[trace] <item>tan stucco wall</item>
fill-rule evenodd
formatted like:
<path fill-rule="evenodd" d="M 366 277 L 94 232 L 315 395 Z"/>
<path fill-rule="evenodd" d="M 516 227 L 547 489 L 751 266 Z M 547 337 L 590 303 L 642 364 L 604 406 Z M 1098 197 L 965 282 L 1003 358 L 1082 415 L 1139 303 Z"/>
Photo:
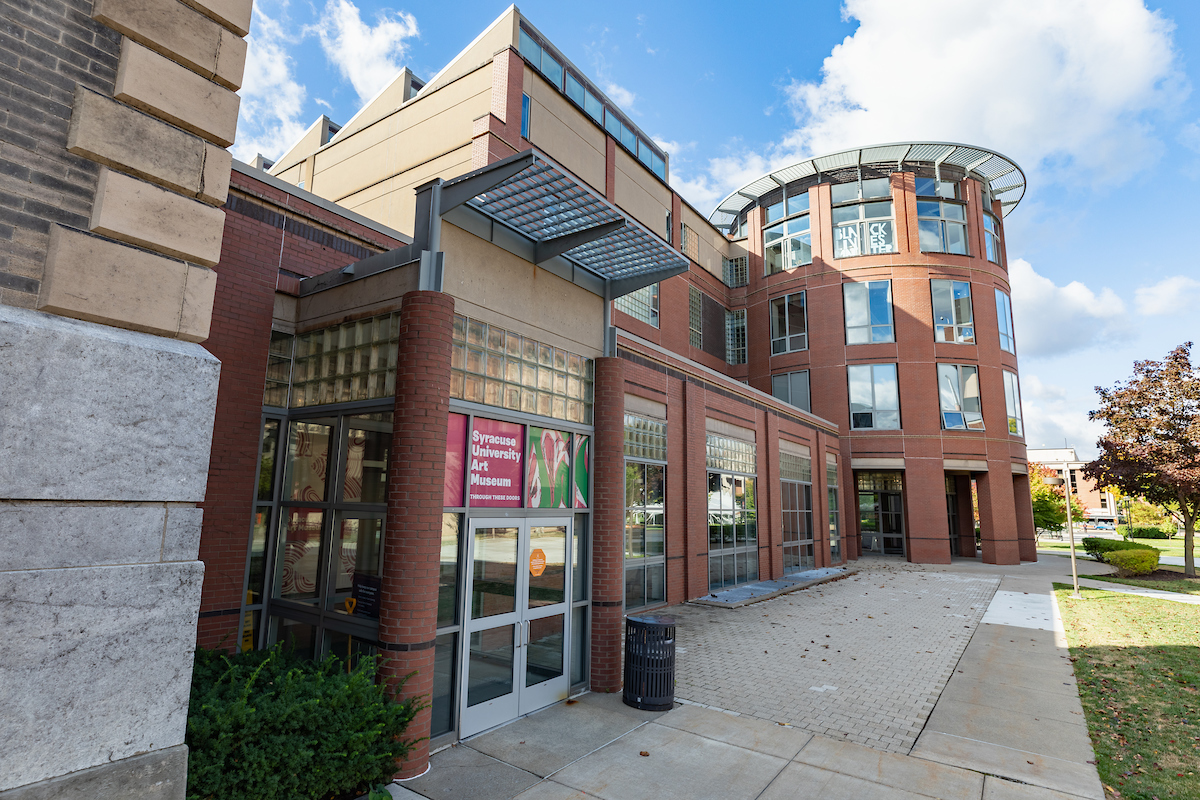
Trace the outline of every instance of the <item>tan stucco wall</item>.
<path fill-rule="evenodd" d="M 697 235 L 698 242 L 697 263 L 708 272 L 720 278 L 723 270 L 722 257 L 733 257 L 729 241 L 705 219 L 689 206 L 682 204 L 681 213 L 682 222 Z M 736 255 L 745 254 L 744 248 L 738 247 Z"/>
<path fill-rule="evenodd" d="M 442 247 L 445 254 L 444 291 L 455 298 L 456 311 L 583 356 L 594 358 L 602 355 L 603 300 L 598 296 L 453 225 L 444 222 L 442 230 Z"/>
<path fill-rule="evenodd" d="M 413 235 L 416 204 L 414 188 L 436 177 L 453 178 L 470 171 L 472 149 L 469 143 L 451 152 L 373 185 L 341 201 L 342 205 L 408 235 Z"/>
<path fill-rule="evenodd" d="M 666 214 L 671 204 L 671 192 L 639 162 L 634 159 L 619 146 L 615 152 L 615 201 L 617 205 L 659 236 L 665 236 L 666 230 L 665 224 Z"/>
<path fill-rule="evenodd" d="M 588 184 L 602 196 L 605 192 L 605 135 L 594 122 L 568 101 L 539 74 L 525 65 L 524 90 L 531 100 L 530 125 L 530 141 L 537 147 Z"/>

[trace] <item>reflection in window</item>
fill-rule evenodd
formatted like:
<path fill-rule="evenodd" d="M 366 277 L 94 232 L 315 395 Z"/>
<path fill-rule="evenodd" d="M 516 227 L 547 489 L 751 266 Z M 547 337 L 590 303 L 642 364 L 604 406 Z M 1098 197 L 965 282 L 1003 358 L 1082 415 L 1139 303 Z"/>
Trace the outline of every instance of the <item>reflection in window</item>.
<path fill-rule="evenodd" d="M 983 216 L 985 237 L 985 244 L 987 259 L 992 262 L 998 264 L 1000 263 L 1000 224 L 997 218 L 990 213 L 984 212 Z"/>
<path fill-rule="evenodd" d="M 833 454 L 827 454 L 826 475 L 830 556 L 831 563 L 841 562 L 839 500 L 838 495 L 838 468 L 836 458 Z"/>
<path fill-rule="evenodd" d="M 948 202 L 917 200 L 919 244 L 922 252 L 938 252 L 954 254 L 968 254 L 967 243 L 965 205 Z"/>
<path fill-rule="evenodd" d="M 856 344 L 887 342 L 895 342 L 894 334 L 891 297 L 889 280 L 882 280 L 843 284 L 846 327 L 846 344 Z"/>
<path fill-rule="evenodd" d="M 1000 289 L 995 289 L 1000 345 L 1002 350 L 1015 354 L 1015 341 L 1014 337 L 1011 304 L 1009 296 Z"/>
<path fill-rule="evenodd" d="M 935 335 L 935 341 L 942 342 L 975 343 L 970 286 L 967 281 L 931 280 L 931 288 Z"/>
<path fill-rule="evenodd" d="M 784 374 L 772 375 L 772 395 L 781 400 L 805 411 L 811 411 L 810 398 L 809 371 L 805 370 Z"/>
<path fill-rule="evenodd" d="M 1023 436 L 1022 415 L 1018 379 L 1016 374 L 1008 371 L 1004 371 L 1006 407 L 1008 422 L 1008 428 L 1011 435 Z"/>
<path fill-rule="evenodd" d="M 832 213 L 834 244 L 834 257 L 839 258 L 896 252 L 892 202 L 884 201 L 834 207 Z"/>
<path fill-rule="evenodd" d="M 522 138 L 528 139 L 530 135 L 530 116 L 531 112 L 530 103 L 530 99 L 528 95 L 522 94 L 521 122 L 521 127 L 520 134 Z"/>
<path fill-rule="evenodd" d="M 627 461 L 625 467 L 625 571 L 626 593 L 625 606 L 627 610 L 665 602 L 665 465 Z"/>
<path fill-rule="evenodd" d="M 710 590 L 718 591 L 726 587 L 758 579 L 758 556 L 756 482 L 754 477 L 715 472 L 708 472 L 709 575 Z"/>
<path fill-rule="evenodd" d="M 766 275 L 774 274 L 786 270 L 792 270 L 800 266 L 812 263 L 812 253 L 810 223 L 810 216 L 806 214 L 764 229 L 764 262 Z"/>
<path fill-rule="evenodd" d="M 896 364 L 876 364 L 872 365 L 852 365 L 847 368 L 848 375 L 851 429 L 900 429 L 900 421 Z"/>
<path fill-rule="evenodd" d="M 771 299 L 770 306 L 772 355 L 808 349 L 805 298 L 805 291 Z"/>
<path fill-rule="evenodd" d="M 810 457 L 780 451 L 780 457 L 783 572 L 789 574 L 815 567 L 813 541 L 812 465 Z"/>
<path fill-rule="evenodd" d="M 981 410 L 980 394 L 977 367 L 968 365 L 937 364 L 937 369 L 942 428 L 948 430 L 964 429 L 983 430 L 984 426 Z"/>

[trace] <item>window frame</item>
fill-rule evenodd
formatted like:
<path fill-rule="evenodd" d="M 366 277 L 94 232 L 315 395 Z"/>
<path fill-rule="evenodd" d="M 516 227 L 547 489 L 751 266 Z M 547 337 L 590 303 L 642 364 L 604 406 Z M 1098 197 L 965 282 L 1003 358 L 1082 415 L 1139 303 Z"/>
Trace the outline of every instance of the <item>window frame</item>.
<path fill-rule="evenodd" d="M 654 283 L 623 295 L 612 301 L 616 309 L 639 321 L 656 328 L 660 327 L 661 318 L 660 301 L 660 288 L 658 283 Z M 646 314 L 642 315 L 641 306 L 645 306 Z M 641 293 L 647 293 L 649 297 L 643 298 Z"/>
<path fill-rule="evenodd" d="M 1009 434 L 1023 438 L 1023 415 L 1020 396 L 1019 379 L 1017 373 L 1007 370 L 1002 370 L 1004 376 L 1007 423 Z"/>
<path fill-rule="evenodd" d="M 985 254 L 988 261 L 1000 265 L 1002 249 L 1001 245 L 1002 231 L 1000 219 L 985 209 L 983 215 L 983 224 L 985 243 Z"/>
<path fill-rule="evenodd" d="M 895 323 L 890 278 L 881 280 L 853 281 L 843 284 L 844 328 L 847 345 L 883 343 L 895 343 Z M 873 321 L 874 307 L 872 303 L 872 292 L 881 284 L 886 286 L 887 323 L 877 323 Z M 849 293 L 858 291 L 857 287 L 864 287 L 861 300 L 866 303 L 863 315 L 868 324 L 851 326 L 850 308 L 852 301 Z M 852 337 L 851 331 L 866 329 L 867 341 L 851 341 Z M 887 330 L 886 338 L 876 338 L 876 329 Z M 857 297 L 852 300 L 856 305 L 860 302 Z"/>
<path fill-rule="evenodd" d="M 764 276 L 793 270 L 813 263 L 811 213 L 810 198 L 807 190 L 782 197 L 779 202 L 764 208 L 763 247 Z M 773 258 L 772 251 L 777 251 L 777 255 Z M 795 253 L 802 253 L 799 257 L 795 258 Z M 772 234 L 776 238 L 768 239 Z"/>
<path fill-rule="evenodd" d="M 831 210 L 830 221 L 833 244 L 833 258 L 837 259 L 899 253 L 896 231 L 895 214 L 895 200 L 890 183 L 890 176 L 863 180 L 861 174 L 856 182 L 834 184 L 831 188 Z M 876 249 L 872 246 L 863 244 L 873 241 L 871 226 L 880 222 L 888 224 L 888 249 Z M 839 187 L 856 186 L 856 199 L 833 199 Z M 886 194 L 868 196 L 865 188 L 868 184 L 874 186 L 881 180 L 887 188 Z M 850 248 L 843 244 L 849 239 L 844 235 L 839 236 L 839 230 L 854 229 L 854 252 L 847 252 Z M 885 203 L 889 209 L 886 215 L 867 216 L 868 208 L 880 206 Z M 838 220 L 839 211 L 843 212 L 852 208 L 856 209 L 857 215 L 855 219 Z"/>
<path fill-rule="evenodd" d="M 847 366 L 847 381 L 849 402 L 850 430 L 902 430 L 902 424 L 898 378 L 898 364 L 894 362 L 882 362 L 884 363 L 855 364 Z M 871 402 L 869 411 L 855 411 L 854 380 L 852 371 L 870 369 Z M 895 409 L 880 407 L 878 398 L 880 382 L 876 377 L 876 369 L 891 367 L 891 380 L 895 387 Z M 895 426 L 876 424 L 880 413 L 895 415 Z M 856 424 L 856 415 L 860 416 L 864 414 L 871 414 L 871 425 Z"/>
<path fill-rule="evenodd" d="M 738 365 L 748 363 L 748 348 L 746 324 L 747 317 L 746 309 L 737 309 L 735 310 L 726 310 L 726 362 L 731 365 Z"/>
<path fill-rule="evenodd" d="M 917 198 L 918 245 L 921 253 L 939 253 L 970 256 L 967 216 L 967 205 L 962 202 L 954 202 L 941 199 L 923 199 Z M 949 235 L 950 226 L 958 227 L 960 234 L 961 250 L 952 248 L 952 242 Z M 939 243 L 937 247 L 926 247 L 926 231 L 932 231 Z M 955 208 L 962 215 L 959 219 L 945 215 L 947 208 Z M 930 213 L 932 206 L 937 206 L 938 213 L 934 215 Z"/>
<path fill-rule="evenodd" d="M 772 356 L 809 350 L 806 289 L 771 298 L 768 304 L 770 322 L 771 352 Z M 803 330 L 796 332 L 791 331 L 793 298 L 799 298 L 800 314 Z M 785 331 L 777 335 L 776 325 L 780 319 Z M 782 317 L 776 309 L 778 304 L 782 304 Z M 794 340 L 800 340 L 798 345 Z"/>
<path fill-rule="evenodd" d="M 635 458 L 626 456 L 625 461 L 625 471 L 623 476 L 625 504 L 623 545 L 623 575 L 625 582 L 624 604 L 626 612 L 665 604 L 667 600 L 666 593 L 666 524 L 667 462 L 639 457 Z M 652 513 L 657 513 L 662 521 L 661 552 L 652 555 L 647 552 L 650 541 L 647 522 Z M 629 470 L 631 466 L 640 467 L 643 474 L 641 504 L 630 504 Z M 661 471 L 661 504 L 650 505 L 648 492 L 649 484 L 648 472 L 650 468 Z M 639 515 L 642 521 L 642 548 L 640 556 L 631 555 L 631 515 Z M 641 605 L 630 605 L 630 574 L 641 569 Z M 650 598 L 651 578 L 651 567 L 660 573 L 661 596 Z"/>
<path fill-rule="evenodd" d="M 977 343 L 973 310 L 973 302 L 970 281 L 950 279 L 930 279 L 931 305 L 935 341 L 940 343 L 969 344 L 973 345 Z M 957 302 L 963 298 L 955 295 L 960 286 L 966 286 L 966 306 L 969 318 L 965 321 L 960 319 L 961 305 Z M 939 309 L 938 288 L 949 292 L 949 307 Z M 946 338 L 946 329 L 951 329 L 951 338 Z M 940 312 L 950 311 L 948 315 Z M 938 285 L 947 284 L 944 288 Z"/>
<path fill-rule="evenodd" d="M 527 140 L 530 138 L 531 108 L 531 100 L 529 95 L 522 93 L 521 128 L 520 133 L 521 137 Z"/>
<path fill-rule="evenodd" d="M 772 388 L 771 394 L 777 399 L 794 406 L 804 411 L 811 413 L 811 379 L 810 370 L 806 369 L 783 373 L 773 374 L 771 378 Z M 800 380 L 794 376 L 803 375 L 804 395 L 804 405 L 794 402 L 795 381 Z M 784 380 L 788 396 L 784 397 L 776 391 L 777 387 L 776 381 L 780 379 Z"/>
<path fill-rule="evenodd" d="M 1015 339 L 1010 296 L 998 287 L 994 290 L 996 294 L 998 326 L 1000 345 L 1000 349 L 1011 354 L 1015 355 Z"/>
<path fill-rule="evenodd" d="M 985 430 L 983 419 L 979 369 L 977 365 L 939 363 L 936 366 L 940 417 L 942 430 Z M 958 407 L 949 407 L 947 389 L 952 389 Z M 974 379 L 974 395 L 968 395 L 971 377 Z M 972 397 L 977 408 L 973 410 L 968 410 Z M 952 419 L 956 416 L 960 419 L 961 423 L 953 423 Z M 952 386 L 945 386 L 945 382 L 952 382 Z"/>

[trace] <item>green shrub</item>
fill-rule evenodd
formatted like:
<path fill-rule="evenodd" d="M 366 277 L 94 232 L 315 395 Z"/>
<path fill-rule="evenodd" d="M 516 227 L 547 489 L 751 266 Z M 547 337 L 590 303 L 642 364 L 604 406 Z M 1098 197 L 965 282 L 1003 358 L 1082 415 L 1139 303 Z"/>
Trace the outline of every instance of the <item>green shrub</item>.
<path fill-rule="evenodd" d="M 1121 528 L 1122 534 L 1130 538 L 1161 540 L 1165 540 L 1173 538 L 1175 534 L 1175 530 L 1168 531 L 1155 527 L 1134 527 L 1131 533 L 1129 528 Z"/>
<path fill-rule="evenodd" d="M 196 651 L 186 741 L 189 748 L 187 800 L 314 800 L 390 781 L 398 763 L 416 742 L 401 737 L 423 704 L 414 698 L 399 702 L 391 698 L 385 686 L 376 684 L 376 658 L 363 658 L 351 669 L 333 656 L 321 662 L 306 661 L 287 654 L 277 646 L 271 650 L 229 655 L 223 651 Z"/>
<path fill-rule="evenodd" d="M 1086 537 L 1081 540 L 1081 546 L 1095 561 L 1104 561 L 1104 555 L 1110 552 L 1127 550 L 1144 549 L 1155 550 L 1149 546 L 1137 542 L 1091 537 Z"/>
<path fill-rule="evenodd" d="M 1160 551 L 1152 548 L 1138 548 L 1134 549 L 1115 550 L 1105 554 L 1104 560 L 1111 565 L 1116 568 L 1118 576 L 1125 577 L 1148 574 L 1157 569 Z"/>

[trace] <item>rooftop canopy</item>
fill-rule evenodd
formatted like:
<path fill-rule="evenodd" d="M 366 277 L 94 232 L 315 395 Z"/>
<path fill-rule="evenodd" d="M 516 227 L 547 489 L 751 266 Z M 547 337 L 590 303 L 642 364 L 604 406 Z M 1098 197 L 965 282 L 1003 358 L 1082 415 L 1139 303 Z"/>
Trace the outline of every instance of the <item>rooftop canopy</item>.
<path fill-rule="evenodd" d="M 1010 159 L 993 151 L 969 145 L 940 142 L 910 142 L 885 144 L 852 149 L 814 158 L 770 172 L 727 196 L 710 215 L 709 220 L 717 227 L 729 227 L 746 208 L 758 202 L 759 198 L 797 180 L 831 171 L 870 165 L 895 165 L 898 170 L 906 166 L 953 165 L 984 182 L 993 197 L 1000 200 L 1005 216 L 1022 199 L 1025 189 L 1025 176 L 1019 167 Z"/>

